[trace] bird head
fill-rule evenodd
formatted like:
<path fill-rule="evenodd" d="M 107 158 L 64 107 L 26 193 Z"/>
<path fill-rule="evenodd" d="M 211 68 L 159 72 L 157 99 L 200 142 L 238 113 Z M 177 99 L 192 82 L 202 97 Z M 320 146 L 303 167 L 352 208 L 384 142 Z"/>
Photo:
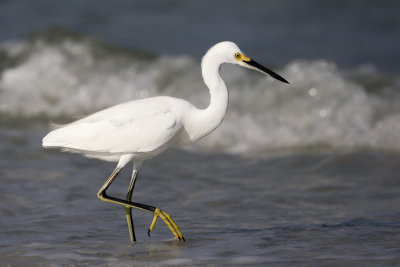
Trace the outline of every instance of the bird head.
<path fill-rule="evenodd" d="M 234 64 L 251 69 L 256 70 L 260 72 L 268 75 L 282 82 L 290 84 L 286 79 L 285 79 L 276 73 L 269 69 L 263 66 L 244 54 L 236 44 L 232 42 L 226 41 L 225 42 L 221 42 L 213 46 L 209 51 L 214 51 L 221 57 L 220 59 L 222 62 Z"/>

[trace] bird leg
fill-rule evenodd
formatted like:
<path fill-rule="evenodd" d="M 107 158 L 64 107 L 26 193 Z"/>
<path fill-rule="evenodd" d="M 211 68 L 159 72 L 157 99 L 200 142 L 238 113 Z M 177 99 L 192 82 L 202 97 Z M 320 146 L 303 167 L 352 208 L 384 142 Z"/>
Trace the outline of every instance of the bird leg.
<path fill-rule="evenodd" d="M 122 168 L 117 167 L 109 177 L 102 187 L 100 189 L 97 194 L 99 199 L 105 202 L 113 203 L 125 206 L 125 211 L 127 218 L 130 231 L 131 240 L 134 238 L 133 223 L 130 225 L 132 219 L 131 214 L 131 210 L 128 211 L 128 208 L 135 208 L 140 209 L 154 213 L 154 217 L 151 225 L 148 231 L 149 236 L 151 231 L 153 231 L 158 217 L 160 217 L 166 224 L 177 239 L 185 241 L 185 240 L 175 222 L 172 220 L 171 216 L 160 209 L 150 205 L 138 203 L 130 201 L 137 173 L 135 175 L 135 179 L 132 177 L 127 196 L 127 200 L 125 200 L 106 195 L 106 191 L 111 184 L 115 179 L 121 170 Z M 132 230 L 133 236 L 131 233 Z"/>
<path fill-rule="evenodd" d="M 136 240 L 132 216 L 132 207 L 129 207 L 125 206 L 124 208 L 128 226 L 129 230 L 129 233 L 131 241 L 133 244 Z M 137 170 L 133 170 L 133 171 L 130 183 L 128 188 L 128 192 L 126 196 L 126 199 L 127 201 L 131 201 L 133 189 L 134 189 L 135 184 L 138 172 Z"/>

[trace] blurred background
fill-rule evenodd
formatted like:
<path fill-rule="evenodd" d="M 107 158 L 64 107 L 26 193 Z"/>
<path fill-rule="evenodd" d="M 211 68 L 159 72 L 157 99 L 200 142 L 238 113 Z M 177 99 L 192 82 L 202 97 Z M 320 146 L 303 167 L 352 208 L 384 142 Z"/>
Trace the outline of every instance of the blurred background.
<path fill-rule="evenodd" d="M 1 1 L 1 32 L 0 41 L 23 40 L 35 33 L 40 34 L 56 26 L 82 35 L 95 37 L 102 42 L 134 50 L 156 54 L 181 55 L 191 55 L 199 59 L 212 44 L 224 40 L 232 40 L 261 60 L 273 65 L 283 65 L 295 59 L 325 59 L 336 63 L 343 67 L 357 67 L 363 64 L 373 64 L 380 68 L 392 70 L 398 70 L 399 25 L 397 1 L 332 1 L 328 3 L 322 3 L 318 1 L 307 1 L 300 3 L 293 3 L 289 1 L 250 1 L 246 3 L 239 1 L 224 1 L 199 3 L 183 1 L 113 1 L 70 1 L 66 3 L 59 1 L 39 1 Z"/>
<path fill-rule="evenodd" d="M 0 0 L 0 189 L 0 248 L 0 264 L 19 265 L 33 264 L 146 265 L 267 264 L 323 264 L 384 265 L 399 264 L 400 192 L 399 172 L 400 132 L 400 28 L 400 1 L 319 1 L 315 0 L 299 1 L 223 1 L 33 0 Z M 135 221 L 138 239 L 146 241 L 130 247 L 122 209 L 101 202 L 94 196 L 115 165 L 40 148 L 41 140 L 48 130 L 50 122 L 65 123 L 111 105 L 130 100 L 159 95 L 169 95 L 186 99 L 202 109 L 208 105 L 209 96 L 202 80 L 200 66 L 201 57 L 214 43 L 232 40 L 249 56 L 289 80 L 291 85 L 282 84 L 257 73 L 232 66 L 222 67 L 222 75 L 230 91 L 230 104 L 227 116 L 220 128 L 197 144 L 183 151 L 173 150 L 145 164 L 136 194 L 139 200 L 163 207 L 173 215 L 188 241 L 183 245 L 170 240 L 170 232 L 160 223 L 151 243 L 145 234 L 151 217 L 138 211 Z M 115 184 L 115 195 L 125 192 L 128 179 Z"/>
<path fill-rule="evenodd" d="M 234 41 L 251 57 L 281 74 L 293 84 L 289 87 L 271 82 L 259 75 L 230 66 L 222 69 L 231 92 L 229 113 L 225 124 L 213 136 L 202 143 L 201 148 L 211 149 L 218 147 L 230 152 L 253 153 L 297 147 L 321 146 L 338 147 L 375 147 L 388 149 L 399 148 L 399 97 L 398 54 L 400 20 L 397 15 L 399 4 L 395 1 L 334 1 L 327 3 L 312 1 L 293 3 L 289 1 L 224 1 L 199 3 L 182 1 L 65 1 L 2 1 L 0 15 L 0 115 L 3 121 L 32 120 L 46 122 L 53 120 L 67 122 L 72 119 L 123 101 L 157 95 L 170 95 L 187 99 L 200 107 L 208 105 L 208 93 L 203 84 L 199 66 L 202 55 L 215 43 L 225 40 Z M 246 133 L 236 130 L 237 122 L 245 126 Z"/>

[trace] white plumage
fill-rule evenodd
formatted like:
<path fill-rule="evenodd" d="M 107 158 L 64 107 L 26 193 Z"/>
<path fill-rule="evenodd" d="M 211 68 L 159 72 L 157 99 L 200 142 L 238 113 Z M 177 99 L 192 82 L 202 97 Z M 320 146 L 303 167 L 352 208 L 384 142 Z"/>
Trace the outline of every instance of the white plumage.
<path fill-rule="evenodd" d="M 170 146 L 183 146 L 194 142 L 210 133 L 219 126 L 225 116 L 228 105 L 228 91 L 220 75 L 220 66 L 224 63 L 235 64 L 263 72 L 283 82 L 289 83 L 280 76 L 247 57 L 240 50 L 233 42 L 222 42 L 213 46 L 205 55 L 202 60 L 202 73 L 204 81 L 210 91 L 210 103 L 208 107 L 200 110 L 185 100 L 164 96 L 136 100 L 120 104 L 103 110 L 54 130 L 43 138 L 43 148 L 59 148 L 65 151 L 81 153 L 87 156 L 110 161 L 118 161 L 117 168 L 99 191 L 98 196 L 102 200 L 123 205 L 128 209 L 127 214 L 128 224 L 130 228 L 131 240 L 135 241 L 132 219 L 130 208 L 139 208 L 155 213 L 155 218 L 149 231 L 153 229 L 158 215 L 164 220 L 178 239 L 183 239 L 179 230 L 168 214 L 151 206 L 130 202 L 132 192 L 139 166 L 144 160 L 152 157 L 162 152 Z M 105 192 L 122 168 L 132 159 L 134 163 L 134 170 L 126 201 L 108 197 Z"/>
<path fill-rule="evenodd" d="M 83 153 L 87 156 L 97 158 L 113 161 L 118 161 L 121 155 L 127 154 L 131 154 L 141 158 L 146 158 L 161 152 L 173 142 L 180 141 L 183 139 L 178 137 L 183 129 L 184 114 L 188 114 L 192 106 L 187 102 L 183 100 L 167 97 L 156 97 L 132 101 L 120 104 L 106 109 L 52 131 L 43 140 L 43 147 L 56 147 L 61 148 L 67 151 Z"/>

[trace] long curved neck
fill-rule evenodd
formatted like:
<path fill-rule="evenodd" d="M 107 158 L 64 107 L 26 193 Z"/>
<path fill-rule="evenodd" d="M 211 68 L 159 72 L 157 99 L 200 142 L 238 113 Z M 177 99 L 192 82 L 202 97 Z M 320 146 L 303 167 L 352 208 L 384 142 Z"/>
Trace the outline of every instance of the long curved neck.
<path fill-rule="evenodd" d="M 204 81 L 206 85 L 209 89 L 210 95 L 210 103 L 208 107 L 203 110 L 210 122 L 214 122 L 216 127 L 221 123 L 226 114 L 227 109 L 228 105 L 228 91 L 226 86 L 220 75 L 221 62 L 216 61 L 214 57 L 207 57 L 208 53 L 203 59 L 202 64 L 202 74 Z"/>
<path fill-rule="evenodd" d="M 208 53 L 203 57 L 201 65 L 202 69 L 202 74 L 204 81 L 206 85 L 209 89 L 210 95 L 210 103 L 207 108 L 202 110 L 198 110 L 197 114 L 196 127 L 196 135 L 193 141 L 197 140 L 207 135 L 217 128 L 220 125 L 226 114 L 228 105 L 228 91 L 225 84 L 220 75 L 220 67 L 223 62 L 219 61 L 219 58 L 212 54 Z"/>

